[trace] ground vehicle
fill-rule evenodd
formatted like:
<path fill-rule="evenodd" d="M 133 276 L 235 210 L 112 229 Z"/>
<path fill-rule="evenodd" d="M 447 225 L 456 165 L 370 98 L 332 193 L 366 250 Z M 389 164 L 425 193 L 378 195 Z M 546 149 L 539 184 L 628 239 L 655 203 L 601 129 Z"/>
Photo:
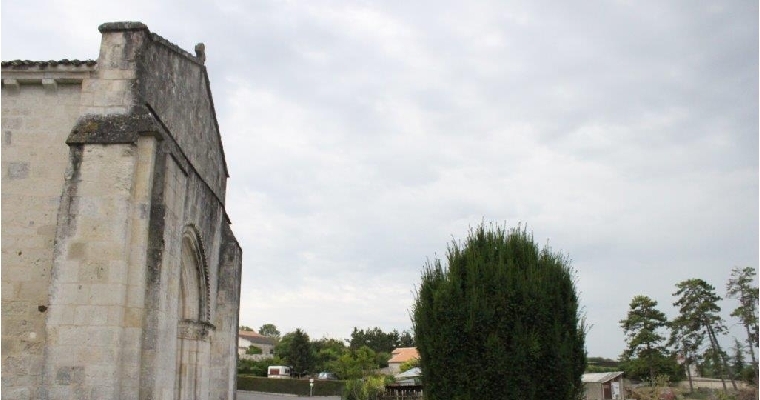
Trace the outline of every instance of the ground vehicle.
<path fill-rule="evenodd" d="M 316 379 L 321 380 L 337 380 L 337 379 L 336 375 L 330 372 L 321 372 L 317 374 Z"/>
<path fill-rule="evenodd" d="M 267 370 L 267 378 L 291 378 L 292 371 L 290 366 L 269 366 Z"/>

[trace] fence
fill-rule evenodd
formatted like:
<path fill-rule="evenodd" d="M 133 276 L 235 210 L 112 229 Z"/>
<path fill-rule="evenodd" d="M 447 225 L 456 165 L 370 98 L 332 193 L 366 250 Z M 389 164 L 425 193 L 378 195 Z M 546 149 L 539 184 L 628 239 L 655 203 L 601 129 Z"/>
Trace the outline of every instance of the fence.
<path fill-rule="evenodd" d="M 423 398 L 423 389 L 422 385 L 385 385 L 385 393 L 377 400 L 417 400 Z"/>

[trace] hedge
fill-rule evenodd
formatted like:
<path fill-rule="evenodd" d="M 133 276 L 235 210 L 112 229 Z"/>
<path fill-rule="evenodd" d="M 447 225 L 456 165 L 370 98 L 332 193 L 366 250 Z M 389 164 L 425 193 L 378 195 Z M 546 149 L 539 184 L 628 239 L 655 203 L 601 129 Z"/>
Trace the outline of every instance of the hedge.
<path fill-rule="evenodd" d="M 520 226 L 511 230 L 495 224 L 483 225 L 472 229 L 464 242 L 453 241 L 448 247 L 446 263 L 438 259 L 425 265 L 413 308 L 413 318 L 417 350 L 419 354 L 426 400 L 574 400 L 581 398 L 584 390 L 581 379 L 586 364 L 585 341 L 585 326 L 575 287 L 574 271 L 567 256 L 554 252 L 547 246 L 542 249 L 534 242 L 533 236 Z"/>
<path fill-rule="evenodd" d="M 237 385 L 237 389 L 270 393 L 292 394 L 302 396 L 309 396 L 309 379 L 282 379 L 268 378 L 250 375 L 238 375 Z M 341 396 L 345 385 L 345 381 L 329 380 L 318 380 L 314 379 L 313 396 Z"/>

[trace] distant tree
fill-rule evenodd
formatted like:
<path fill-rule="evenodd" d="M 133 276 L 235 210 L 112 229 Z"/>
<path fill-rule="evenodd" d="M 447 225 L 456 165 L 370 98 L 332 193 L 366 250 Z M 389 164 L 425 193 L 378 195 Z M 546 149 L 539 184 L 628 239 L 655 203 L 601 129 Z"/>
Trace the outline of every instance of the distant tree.
<path fill-rule="evenodd" d="M 361 369 L 357 364 L 355 359 L 351 351 L 346 351 L 338 359 L 328 364 L 331 371 L 335 373 L 338 378 L 343 380 L 358 379 L 362 377 Z"/>
<path fill-rule="evenodd" d="M 482 224 L 470 231 L 464 243 L 452 242 L 447 251 L 448 266 L 444 267 L 439 259 L 425 265 L 413 308 L 414 334 L 424 378 L 425 396 L 427 400 L 472 400 L 533 399 L 574 400 L 581 397 L 584 390 L 581 379 L 586 363 L 584 326 L 574 282 L 574 272 L 566 256 L 553 252 L 547 247 L 540 249 L 524 229 L 507 229 L 492 225 L 487 228 Z"/>
<path fill-rule="evenodd" d="M 277 342 L 280 338 L 280 332 L 276 327 L 274 324 L 268 323 L 263 325 L 259 328 L 259 329 L 258 333 L 262 335 L 273 339 Z"/>
<path fill-rule="evenodd" d="M 261 348 L 257 347 L 254 345 L 250 345 L 246 350 L 245 354 L 250 355 L 255 355 L 262 354 L 262 352 Z"/>
<path fill-rule="evenodd" d="M 240 326 L 239 330 L 246 331 L 253 331 L 253 329 L 247 326 Z"/>
<path fill-rule="evenodd" d="M 742 379 L 742 373 L 745 368 L 744 356 L 744 352 L 743 347 L 741 343 L 738 339 L 734 338 L 734 346 L 732 349 L 734 353 L 732 359 L 733 357 L 732 368 L 732 373 L 735 379 Z"/>
<path fill-rule="evenodd" d="M 740 304 L 730 315 L 739 318 L 745 329 L 747 336 L 747 342 L 752 364 L 752 367 L 755 371 L 754 376 L 758 375 L 757 365 L 758 363 L 753 349 L 759 345 L 758 318 L 758 302 L 760 293 L 757 286 L 753 285 L 756 281 L 756 269 L 751 267 L 746 267 L 742 269 L 736 267 L 732 270 L 731 277 L 727 284 L 727 298 L 738 299 Z"/>
<path fill-rule="evenodd" d="M 682 357 L 690 388 L 690 392 L 694 392 L 693 383 L 690 366 L 698 364 L 700 358 L 699 351 L 703 342 L 704 336 L 700 330 L 694 330 L 689 319 L 677 319 L 669 323 L 671 330 L 668 346 L 678 355 Z"/>
<path fill-rule="evenodd" d="M 682 380 L 684 376 L 683 368 L 678 363 L 675 355 L 671 354 L 653 353 L 651 357 L 647 360 L 639 358 L 633 358 L 626 360 L 621 363 L 622 370 L 625 372 L 625 376 L 630 379 L 646 381 L 650 379 L 650 363 L 653 362 L 655 371 L 659 373 L 655 379 L 656 383 L 661 377 L 665 376 L 669 382 L 674 382 Z"/>
<path fill-rule="evenodd" d="M 290 332 L 281 337 L 279 341 L 274 348 L 274 354 L 284 360 L 289 360 L 291 352 L 291 344 L 295 335 L 295 332 Z"/>
<path fill-rule="evenodd" d="M 623 362 L 628 362 L 632 359 L 637 358 L 647 366 L 649 371 L 649 381 L 653 387 L 655 384 L 657 360 L 665 356 L 666 351 L 663 345 L 665 337 L 659 332 L 667 326 L 667 319 L 664 314 L 656 308 L 657 302 L 646 296 L 634 296 L 630 304 L 626 319 L 619 321 L 625 333 L 627 347 L 623 354 Z"/>
<path fill-rule="evenodd" d="M 312 342 L 312 348 L 315 354 L 314 366 L 315 372 L 320 371 L 332 371 L 332 366 L 334 362 L 338 361 L 343 354 L 349 351 L 342 341 L 334 339 L 321 338 L 320 340 Z"/>
<path fill-rule="evenodd" d="M 357 349 L 354 353 L 355 358 L 363 376 L 367 376 L 368 375 L 376 370 L 378 366 L 376 354 L 374 351 L 367 346 L 362 346 L 361 348 Z"/>
<path fill-rule="evenodd" d="M 376 362 L 380 368 L 383 368 L 388 367 L 389 363 L 388 363 L 391 358 L 392 358 L 392 354 L 391 353 L 381 352 L 377 352 L 376 355 Z"/>
<path fill-rule="evenodd" d="M 615 363 L 618 361 L 611 359 L 603 357 L 595 356 L 594 356 L 592 357 L 588 357 L 587 360 L 588 363 Z"/>
<path fill-rule="evenodd" d="M 600 373 L 620 371 L 622 364 L 621 362 L 611 359 L 597 356 L 587 357 L 587 364 L 586 368 L 584 372 L 589 373 Z"/>
<path fill-rule="evenodd" d="M 723 320 L 719 314 L 721 310 L 717 303 L 722 299 L 715 292 L 715 287 L 700 279 L 690 279 L 676 284 L 678 290 L 672 295 L 680 297 L 673 305 L 679 308 L 679 316 L 673 321 L 674 325 L 682 326 L 686 330 L 702 334 L 708 338 L 713 354 L 720 359 L 719 365 L 721 380 L 726 391 L 725 376 L 727 369 L 727 361 L 717 339 L 717 334 L 725 333 L 726 329 Z M 734 379 L 732 377 L 731 382 L 735 390 L 737 389 Z"/>
<path fill-rule="evenodd" d="M 396 347 L 414 347 L 416 346 L 413 334 L 412 332 L 406 330 L 402 332 L 401 332 L 398 337 L 398 342 Z"/>
<path fill-rule="evenodd" d="M 589 373 L 600 373 L 615 372 L 620 370 L 620 368 L 618 367 L 611 367 L 601 366 L 593 364 L 588 364 L 584 372 Z"/>
<path fill-rule="evenodd" d="M 713 347 L 707 347 L 704 351 L 701 357 L 702 361 L 700 368 L 701 376 L 708 378 L 716 378 L 718 379 L 725 378 L 728 368 L 724 367 L 721 360 L 723 357 L 728 358 L 728 355 L 721 349 L 719 354 Z"/>
<path fill-rule="evenodd" d="M 312 350 L 309 338 L 307 334 L 299 329 L 296 329 L 293 333 L 292 340 L 290 344 L 289 355 L 287 359 L 295 372 L 299 376 L 307 373 L 311 370 L 313 363 L 313 357 Z"/>
<path fill-rule="evenodd" d="M 395 347 L 396 348 L 399 341 L 399 333 L 395 330 L 391 332 L 383 332 L 380 328 L 376 327 L 365 330 L 354 327 L 349 343 L 349 347 L 353 350 L 357 350 L 363 346 L 367 346 L 375 352 L 391 353 Z"/>
<path fill-rule="evenodd" d="M 362 378 L 374 372 L 378 367 L 376 360 L 376 353 L 367 346 L 363 346 L 358 349 L 347 351 L 339 357 L 340 358 L 330 364 L 331 368 L 340 379 L 357 379 Z"/>
<path fill-rule="evenodd" d="M 363 329 L 359 329 L 355 326 L 348 341 L 350 349 L 356 350 L 365 345 L 377 353 L 386 353 L 390 354 L 395 348 L 404 347 L 415 347 L 414 335 L 409 331 L 400 332 L 396 329 L 389 332 L 385 332 L 378 327 Z"/>

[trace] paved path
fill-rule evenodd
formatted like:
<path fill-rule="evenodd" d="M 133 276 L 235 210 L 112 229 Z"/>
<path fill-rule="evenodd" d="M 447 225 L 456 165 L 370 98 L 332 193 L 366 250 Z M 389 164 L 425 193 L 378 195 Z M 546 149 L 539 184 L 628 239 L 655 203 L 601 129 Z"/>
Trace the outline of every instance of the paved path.
<path fill-rule="evenodd" d="M 341 400 L 340 396 L 324 396 L 304 397 L 292 395 L 263 393 L 259 392 L 237 390 L 237 400 Z"/>

